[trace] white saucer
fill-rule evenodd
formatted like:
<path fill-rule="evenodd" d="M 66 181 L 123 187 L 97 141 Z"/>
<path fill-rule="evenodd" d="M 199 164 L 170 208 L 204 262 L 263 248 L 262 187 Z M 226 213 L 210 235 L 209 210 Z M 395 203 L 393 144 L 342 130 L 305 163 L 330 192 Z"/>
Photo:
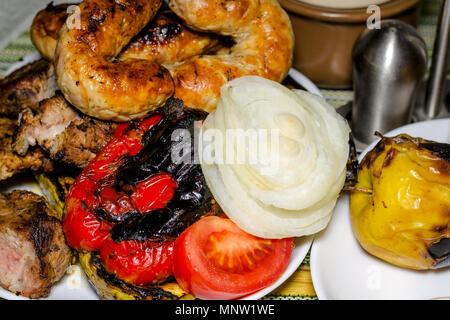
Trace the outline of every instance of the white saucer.
<path fill-rule="evenodd" d="M 432 271 L 416 271 L 397 267 L 389 264 L 365 252 L 354 237 L 350 220 L 348 194 L 343 194 L 338 202 L 332 219 L 326 230 L 316 236 L 311 249 L 311 271 L 314 287 L 319 299 L 450 299 L 450 268 Z M 401 133 L 445 143 L 450 143 L 450 119 L 441 119 L 411 124 L 392 131 L 384 136 L 393 136 Z M 373 142 L 361 155 L 360 160 L 367 151 L 373 148 L 377 142 Z"/>

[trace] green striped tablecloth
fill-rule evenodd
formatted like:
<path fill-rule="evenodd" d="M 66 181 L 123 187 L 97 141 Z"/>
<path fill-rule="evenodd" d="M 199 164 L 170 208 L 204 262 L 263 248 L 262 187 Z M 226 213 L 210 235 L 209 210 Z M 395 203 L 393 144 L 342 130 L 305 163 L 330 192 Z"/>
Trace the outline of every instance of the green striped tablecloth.
<path fill-rule="evenodd" d="M 267 299 L 316 299 L 309 274 L 309 254 L 303 262 L 299 269 L 288 282 L 289 289 L 281 289 L 272 294 L 265 297 Z M 35 51 L 29 36 L 29 32 L 25 32 L 17 39 L 4 49 L 0 51 L 0 78 L 11 65 L 19 61 L 25 56 Z M 418 28 L 428 47 L 431 61 L 432 51 L 436 29 L 438 12 L 440 7 L 440 0 L 424 0 L 421 15 L 420 24 Z M 353 92 L 350 90 L 320 90 L 329 103 L 336 107 L 345 104 L 353 99 Z M 297 279 L 303 284 L 298 285 L 298 291 L 295 291 L 296 284 L 290 284 L 289 281 L 293 281 Z"/>

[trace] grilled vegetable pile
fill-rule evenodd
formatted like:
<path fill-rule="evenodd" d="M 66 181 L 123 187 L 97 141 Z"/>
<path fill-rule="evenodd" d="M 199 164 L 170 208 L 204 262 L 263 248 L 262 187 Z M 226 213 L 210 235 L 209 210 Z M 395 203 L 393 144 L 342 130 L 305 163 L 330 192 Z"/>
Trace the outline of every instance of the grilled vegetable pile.
<path fill-rule="evenodd" d="M 365 156 L 358 170 L 358 183 L 350 198 L 351 219 L 355 236 L 365 250 L 381 259 L 398 266 L 416 269 L 429 269 L 443 267 L 449 265 L 450 241 L 450 145 L 414 138 L 404 134 L 391 138 L 383 137 L 376 147 Z"/>
<path fill-rule="evenodd" d="M 178 100 L 172 100 L 163 111 L 156 112 L 141 122 L 120 126 L 116 132 L 115 137 L 85 169 L 77 178 L 71 188 L 65 203 L 65 215 L 63 219 L 63 226 L 69 245 L 82 253 L 91 252 L 95 259 L 90 262 L 96 264 L 103 274 L 107 273 L 132 286 L 149 286 L 163 283 L 169 279 L 172 273 L 172 263 L 173 241 L 190 225 L 210 211 L 212 203 L 199 166 L 191 161 L 173 162 L 175 152 L 189 148 L 188 157 L 193 156 L 193 144 L 191 138 L 183 140 L 182 131 L 193 127 L 194 119 L 200 119 L 203 114 L 192 112 L 184 112 L 182 102 Z"/>

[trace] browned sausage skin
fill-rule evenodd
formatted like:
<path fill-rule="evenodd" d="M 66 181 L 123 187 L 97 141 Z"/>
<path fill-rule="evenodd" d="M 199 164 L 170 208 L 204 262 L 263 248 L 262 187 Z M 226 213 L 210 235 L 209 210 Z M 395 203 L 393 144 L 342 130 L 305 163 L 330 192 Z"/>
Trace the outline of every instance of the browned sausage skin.
<path fill-rule="evenodd" d="M 156 62 L 136 59 L 118 60 L 113 60 L 135 35 L 136 36 L 155 15 L 161 5 L 161 0 L 117 0 L 113 1 L 105 0 L 85 0 L 73 14 L 79 14 L 80 27 L 69 29 L 65 23 L 61 31 L 55 54 L 55 65 L 59 87 L 68 101 L 87 115 L 93 116 L 105 120 L 126 121 L 144 117 L 147 113 L 161 106 L 173 93 L 174 89 L 169 71 Z"/>
<path fill-rule="evenodd" d="M 166 9 L 161 9 L 153 20 L 136 36 L 131 41 L 123 50 L 117 59 L 123 60 L 132 58 L 150 60 L 157 62 L 165 66 L 169 66 L 195 56 L 202 54 L 216 51 L 220 46 L 220 36 L 211 33 L 195 32 L 189 29 L 182 24 L 180 19 L 172 12 Z M 49 60 L 53 60 L 56 46 L 60 31 L 66 20 L 69 13 L 75 4 L 61 4 L 54 6 L 50 3 L 46 8 L 38 12 L 33 21 L 31 28 L 31 38 L 33 43 L 43 57 Z"/>
<path fill-rule="evenodd" d="M 56 46 L 60 31 L 66 20 L 68 15 L 69 7 L 74 4 L 62 4 L 54 6 L 51 2 L 46 8 L 38 12 L 36 16 L 34 17 L 30 32 L 31 39 L 34 45 L 44 58 L 49 60 L 53 60 Z"/>
<path fill-rule="evenodd" d="M 160 10 L 157 15 L 124 49 L 119 56 L 120 60 L 132 58 L 150 60 L 157 62 L 166 67 L 169 67 L 195 56 L 202 54 L 216 52 L 222 45 L 221 37 L 215 34 L 202 32 L 194 32 L 183 25 L 181 20 L 174 13 L 169 10 Z"/>
<path fill-rule="evenodd" d="M 192 50 L 183 51 L 184 47 L 189 48 L 181 41 L 170 46 L 160 46 L 156 40 L 138 36 L 133 39 L 149 16 L 142 13 L 147 10 L 156 11 L 160 4 L 155 8 L 143 0 L 130 3 L 124 0 L 121 4 L 97 0 L 87 0 L 80 5 L 81 19 L 81 30 L 69 29 L 64 25 L 56 52 L 56 67 L 59 85 L 68 100 L 86 114 L 107 120 L 124 121 L 140 118 L 161 105 L 172 94 L 184 101 L 186 106 L 211 112 L 216 107 L 220 92 L 220 87 L 228 81 L 246 75 L 257 75 L 280 82 L 286 76 L 292 61 L 294 41 L 292 28 L 288 17 L 276 0 L 230 0 L 226 1 L 206 0 L 199 1 L 187 0 L 170 0 L 169 8 L 193 29 L 231 37 L 235 44 L 230 48 L 224 48 L 213 54 L 192 56 Z M 186 44 L 192 44 L 193 49 L 202 47 L 192 39 L 186 38 Z M 209 40 L 203 38 L 203 50 Z M 130 44 L 119 54 L 129 40 L 133 40 Z M 115 10 L 116 5 L 123 9 Z"/>
<path fill-rule="evenodd" d="M 255 0 L 227 1 L 205 0 L 200 1 L 184 0 L 171 0 L 169 5 L 173 12 L 183 19 L 187 25 L 197 30 L 209 31 L 224 35 L 231 36 L 236 43 L 232 48 L 220 50 L 216 55 L 207 55 L 195 57 L 175 67 L 169 69 L 175 82 L 175 97 L 182 99 L 187 107 L 199 108 L 209 112 L 215 109 L 220 95 L 220 87 L 228 81 L 246 75 L 257 75 L 280 82 L 286 75 L 290 67 L 292 60 L 294 41 L 293 33 L 289 18 L 276 0 Z"/>

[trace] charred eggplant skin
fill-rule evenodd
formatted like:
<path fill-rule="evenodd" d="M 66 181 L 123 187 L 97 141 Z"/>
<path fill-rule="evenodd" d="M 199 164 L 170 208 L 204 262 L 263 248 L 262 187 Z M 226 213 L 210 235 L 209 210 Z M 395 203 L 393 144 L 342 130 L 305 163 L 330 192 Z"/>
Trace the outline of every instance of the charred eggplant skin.
<path fill-rule="evenodd" d="M 199 164 L 194 161 L 194 138 L 192 134 L 186 139 L 181 137 L 194 128 L 196 120 L 202 119 L 197 113 L 185 110 L 181 100 L 170 99 L 163 110 L 154 112 L 151 116 L 140 122 L 132 123 L 118 134 L 79 175 L 71 188 L 65 204 L 64 228 L 69 244 L 78 251 L 86 251 L 99 250 L 101 243 L 111 234 L 113 241 L 136 240 L 169 241 L 175 239 L 183 231 L 208 211 L 211 205 L 212 197 L 207 187 Z M 161 174 L 171 177 L 169 182 L 149 196 L 148 202 L 153 203 L 164 196 L 161 190 L 172 190 L 165 203 L 140 210 L 135 200 L 145 196 L 140 191 L 140 185 Z M 182 158 L 175 157 L 182 151 Z"/>
<path fill-rule="evenodd" d="M 355 186 L 357 182 L 358 162 L 356 149 L 353 136 L 350 133 L 349 142 L 349 157 L 347 161 L 346 172 L 346 178 L 344 186 L 344 188 L 350 188 Z"/>
<path fill-rule="evenodd" d="M 125 157 L 123 164 L 119 167 L 115 185 L 135 185 L 144 180 L 149 176 L 161 172 L 169 173 L 177 184 L 177 188 L 172 199 L 165 207 L 145 215 L 136 215 L 114 226 L 111 230 L 111 238 L 117 242 L 125 240 L 150 240 L 155 241 L 174 240 L 187 228 L 211 210 L 213 197 L 208 189 L 199 164 L 193 161 L 195 156 L 194 147 L 194 127 L 195 121 L 203 120 L 207 114 L 201 111 L 183 111 L 183 105 L 180 99 L 170 99 L 165 107 L 162 120 L 156 125 L 144 133 L 142 140 L 142 151 L 131 157 Z M 172 157 L 178 150 L 190 150 L 189 154 L 184 154 L 182 161 L 177 163 L 173 161 Z M 191 136 L 184 140 L 181 134 L 183 130 Z M 180 135 L 173 135 L 175 131 L 180 131 Z"/>
<path fill-rule="evenodd" d="M 115 275 L 108 272 L 104 267 L 97 253 L 93 252 L 87 253 L 79 253 L 79 260 L 90 282 L 95 289 L 97 293 L 102 299 L 109 300 L 167 300 L 192 299 L 193 297 L 181 289 L 175 280 L 171 278 L 167 281 L 161 284 L 149 287 L 143 287 L 135 286 L 118 279 Z"/>
<path fill-rule="evenodd" d="M 397 266 L 420 270 L 440 268 L 449 265 L 450 240 L 450 164 L 448 157 L 450 145 L 412 137 L 403 134 L 390 138 L 384 137 L 363 159 L 358 169 L 358 181 L 355 189 L 351 192 L 350 201 L 351 220 L 354 233 L 361 246 L 373 255 Z"/>

